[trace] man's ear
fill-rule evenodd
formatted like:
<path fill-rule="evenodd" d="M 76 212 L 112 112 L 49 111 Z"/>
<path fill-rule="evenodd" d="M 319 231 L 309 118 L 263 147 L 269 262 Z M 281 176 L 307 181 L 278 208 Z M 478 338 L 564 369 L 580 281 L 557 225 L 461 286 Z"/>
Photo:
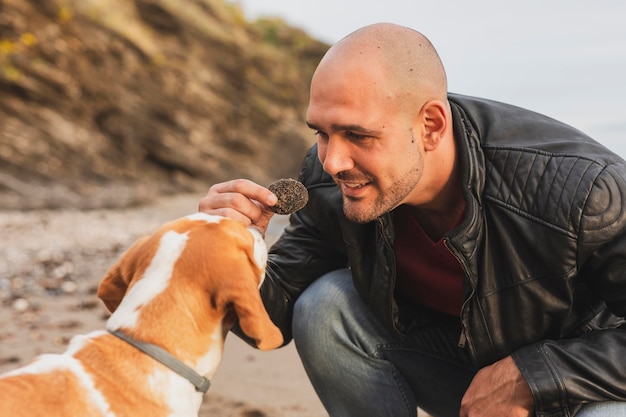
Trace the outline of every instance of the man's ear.
<path fill-rule="evenodd" d="M 427 151 L 431 151 L 436 150 L 447 132 L 449 124 L 449 115 L 447 103 L 437 100 L 432 100 L 425 103 L 422 108 L 419 115 L 419 120 L 423 127 L 424 137 L 424 149 Z"/>

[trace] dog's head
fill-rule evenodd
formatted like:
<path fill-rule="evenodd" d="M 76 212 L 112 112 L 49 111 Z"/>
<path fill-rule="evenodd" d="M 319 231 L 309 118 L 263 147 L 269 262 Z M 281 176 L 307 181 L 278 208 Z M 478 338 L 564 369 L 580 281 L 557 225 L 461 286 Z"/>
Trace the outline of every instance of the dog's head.
<path fill-rule="evenodd" d="M 248 336 L 256 340 L 257 345 L 262 351 L 279 347 L 283 341 L 282 334 L 269 318 L 260 297 L 259 287 L 264 277 L 267 254 L 265 243 L 259 231 L 254 228 L 247 228 L 235 220 L 198 213 L 166 224 L 154 234 L 140 239 L 128 250 L 108 272 L 99 285 L 98 296 L 113 314 L 106 325 L 110 328 L 124 328 L 139 332 L 139 328 L 152 326 L 136 326 L 141 321 L 160 316 L 159 327 L 171 326 L 172 334 L 177 334 L 179 324 L 191 322 L 199 328 L 221 321 L 234 312 L 241 328 Z"/>

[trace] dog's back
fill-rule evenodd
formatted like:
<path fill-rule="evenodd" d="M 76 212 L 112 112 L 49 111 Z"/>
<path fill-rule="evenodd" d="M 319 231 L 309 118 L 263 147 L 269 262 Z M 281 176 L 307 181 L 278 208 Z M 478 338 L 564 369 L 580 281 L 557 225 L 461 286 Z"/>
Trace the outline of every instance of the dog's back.
<path fill-rule="evenodd" d="M 100 417 L 107 415 L 98 406 L 97 396 L 95 391 L 88 389 L 73 368 L 80 368 L 80 364 L 59 355 L 44 355 L 36 360 L 33 364 L 0 378 L 0 416 L 27 416 L 31 417 L 70 416 Z"/>

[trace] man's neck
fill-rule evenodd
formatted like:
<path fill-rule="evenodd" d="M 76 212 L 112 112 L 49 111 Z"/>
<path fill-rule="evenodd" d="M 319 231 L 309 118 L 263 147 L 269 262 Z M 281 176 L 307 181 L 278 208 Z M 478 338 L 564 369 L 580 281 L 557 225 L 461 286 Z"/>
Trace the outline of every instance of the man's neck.
<path fill-rule="evenodd" d="M 461 197 L 461 201 L 448 209 L 444 211 L 434 211 L 424 210 L 414 207 L 411 208 L 413 216 L 430 238 L 435 242 L 441 239 L 444 235 L 444 234 L 458 226 L 463 219 L 466 206 L 465 202 Z"/>
<path fill-rule="evenodd" d="M 429 203 L 411 207 L 414 217 L 433 241 L 439 240 L 447 232 L 455 228 L 462 220 L 465 213 L 466 203 L 462 190 L 458 173 L 458 164 L 455 164 L 448 179 L 443 185 L 436 197 Z"/>

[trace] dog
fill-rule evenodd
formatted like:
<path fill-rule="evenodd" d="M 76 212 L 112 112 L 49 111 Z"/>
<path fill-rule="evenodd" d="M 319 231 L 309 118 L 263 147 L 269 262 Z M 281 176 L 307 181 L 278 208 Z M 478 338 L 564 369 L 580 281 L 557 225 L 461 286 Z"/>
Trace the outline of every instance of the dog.
<path fill-rule="evenodd" d="M 226 334 L 237 319 L 242 331 L 253 340 L 262 351 L 281 347 L 283 340 L 281 332 L 272 322 L 262 303 L 259 288 L 265 276 L 266 246 L 260 231 L 231 219 L 199 213 L 167 223 L 151 236 L 141 238 L 130 247 L 109 270 L 98 287 L 98 296 L 111 313 L 104 330 L 73 337 L 66 351 L 61 354 L 44 354 L 35 359 L 31 364 L 0 376 L 0 416 L 70 416 L 93 417 L 170 416 L 174 417 L 197 416 L 205 392 L 220 363 Z"/>

